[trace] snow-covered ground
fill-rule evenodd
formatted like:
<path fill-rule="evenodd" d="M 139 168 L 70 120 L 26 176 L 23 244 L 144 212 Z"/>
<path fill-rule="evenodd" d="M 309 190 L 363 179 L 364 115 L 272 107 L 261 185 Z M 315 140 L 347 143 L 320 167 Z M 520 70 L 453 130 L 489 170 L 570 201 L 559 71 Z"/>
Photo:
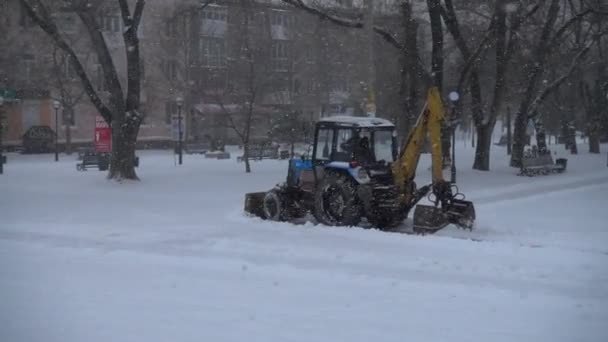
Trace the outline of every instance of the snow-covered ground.
<path fill-rule="evenodd" d="M 242 214 L 244 192 L 266 190 L 286 177 L 286 161 L 254 162 L 252 174 L 243 174 L 243 165 L 233 160 L 209 160 L 197 155 L 185 155 L 184 165 L 175 167 L 172 153 L 161 151 L 141 151 L 140 182 L 124 184 L 109 183 L 99 171 L 76 172 L 75 157 L 61 156 L 61 162 L 54 163 L 52 155 L 25 156 L 11 154 L 0 183 L 0 341 L 286 341 L 608 341 L 608 170 L 604 145 L 602 155 L 570 155 L 566 174 L 531 178 L 515 176 L 516 171 L 508 167 L 504 148 L 495 148 L 491 172 L 478 172 L 470 169 L 473 150 L 458 143 L 458 182 L 461 190 L 476 206 L 478 221 L 474 232 L 449 227 L 433 236 L 418 236 L 353 228 L 337 228 L 265 222 Z M 428 155 L 422 156 L 418 183 L 430 180 Z"/>

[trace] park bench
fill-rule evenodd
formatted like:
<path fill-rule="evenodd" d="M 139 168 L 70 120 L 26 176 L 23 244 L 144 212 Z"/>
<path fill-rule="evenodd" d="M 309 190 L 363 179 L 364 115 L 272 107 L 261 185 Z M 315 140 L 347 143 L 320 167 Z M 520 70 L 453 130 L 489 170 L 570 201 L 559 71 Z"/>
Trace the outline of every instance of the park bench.
<path fill-rule="evenodd" d="M 110 158 L 109 154 L 105 154 L 97 153 L 93 151 L 82 151 L 82 158 L 80 163 L 77 163 L 76 167 L 78 171 L 85 171 L 90 168 L 97 168 L 101 171 L 108 170 L 110 162 Z M 80 152 L 79 155 L 80 158 Z"/>
<path fill-rule="evenodd" d="M 567 166 L 567 159 L 563 158 L 559 158 L 554 162 L 552 157 L 550 151 L 544 153 L 530 152 L 525 153 L 522 159 L 522 164 L 519 175 L 522 176 L 528 176 L 545 175 L 553 173 L 561 173 L 565 171 Z"/>
<path fill-rule="evenodd" d="M 83 153 L 81 162 L 77 163 L 76 167 L 78 171 L 85 171 L 90 168 L 96 168 L 100 171 L 105 171 L 109 169 L 110 163 L 110 153 L 99 153 L 92 151 L 85 151 Z M 135 167 L 139 167 L 139 157 L 136 156 L 134 161 Z"/>
<path fill-rule="evenodd" d="M 230 153 L 222 151 L 210 151 L 205 153 L 205 158 L 208 159 L 219 159 L 217 160 L 226 159 L 230 159 L 231 156 Z"/>
<path fill-rule="evenodd" d="M 187 154 L 204 154 L 208 152 L 210 150 L 208 144 L 197 144 L 193 143 L 191 144 L 187 144 L 185 149 Z"/>
<path fill-rule="evenodd" d="M 94 153 L 94 149 L 89 147 L 79 147 L 78 149 L 77 147 L 77 152 L 78 156 L 77 159 L 81 161 L 83 160 L 85 154 L 90 153 Z"/>
<path fill-rule="evenodd" d="M 275 159 L 279 159 L 279 148 L 270 144 L 256 144 L 250 146 L 249 153 L 249 160 Z M 237 162 L 241 162 L 244 160 L 243 156 L 237 156 Z"/>

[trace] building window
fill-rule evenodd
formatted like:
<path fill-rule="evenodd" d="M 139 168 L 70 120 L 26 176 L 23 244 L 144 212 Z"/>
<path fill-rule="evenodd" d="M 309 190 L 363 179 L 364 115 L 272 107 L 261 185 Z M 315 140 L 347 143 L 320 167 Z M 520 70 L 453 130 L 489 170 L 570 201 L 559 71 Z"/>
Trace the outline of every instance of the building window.
<path fill-rule="evenodd" d="M 36 61 L 33 55 L 27 54 L 26 54 L 22 56 L 21 63 L 22 67 L 21 68 L 21 74 L 23 77 L 23 79 L 28 80 L 34 75 L 33 71 L 35 67 L 35 63 Z"/>
<path fill-rule="evenodd" d="M 117 33 L 121 32 L 121 23 L 120 16 L 116 14 L 117 15 L 106 15 L 102 16 L 98 19 L 99 21 L 99 25 L 103 32 L 108 32 Z"/>
<path fill-rule="evenodd" d="M 165 24 L 165 35 L 168 37 L 177 37 L 178 33 L 178 20 L 176 19 L 171 19 L 173 20 L 168 20 Z"/>
<path fill-rule="evenodd" d="M 69 56 L 65 56 L 62 60 L 60 66 L 59 64 L 61 74 L 66 78 L 69 79 L 73 79 L 76 77 L 76 73 L 72 62 L 72 58 Z"/>
<path fill-rule="evenodd" d="M 107 86 L 103 72 L 103 69 L 100 64 L 97 66 L 96 79 L 96 86 L 98 91 L 107 91 Z"/>
<path fill-rule="evenodd" d="M 278 71 L 289 71 L 290 67 L 289 66 L 289 49 L 288 42 L 275 40 L 272 44 L 271 51 L 271 61 L 273 70 Z"/>
<path fill-rule="evenodd" d="M 306 82 L 306 92 L 309 94 L 314 94 L 316 91 L 316 81 L 313 79 L 307 79 Z"/>
<path fill-rule="evenodd" d="M 270 15 L 271 25 L 289 27 L 293 26 L 293 17 L 292 17 L 290 12 L 285 11 L 273 10 Z"/>
<path fill-rule="evenodd" d="M 76 18 L 74 14 L 68 13 L 62 13 L 58 15 L 57 14 L 56 20 L 55 18 L 58 27 L 61 32 L 68 33 L 72 33 L 76 32 L 77 27 L 76 26 Z"/>
<path fill-rule="evenodd" d="M 200 62 L 202 66 L 207 67 L 224 67 L 226 64 L 226 52 L 225 41 L 222 39 L 212 38 L 206 37 L 202 37 L 199 42 L 199 50 Z"/>
<path fill-rule="evenodd" d="M 161 69 L 166 78 L 171 81 L 177 80 L 178 72 L 177 62 L 174 60 L 163 60 L 161 63 Z"/>
<path fill-rule="evenodd" d="M 33 20 L 30 16 L 25 7 L 21 4 L 20 18 L 19 22 L 22 27 L 26 27 L 26 28 L 34 26 L 35 24 Z"/>
<path fill-rule="evenodd" d="M 227 8 L 223 6 L 211 5 L 209 5 L 204 8 L 201 16 L 203 20 L 213 20 L 225 22 L 227 21 Z"/>

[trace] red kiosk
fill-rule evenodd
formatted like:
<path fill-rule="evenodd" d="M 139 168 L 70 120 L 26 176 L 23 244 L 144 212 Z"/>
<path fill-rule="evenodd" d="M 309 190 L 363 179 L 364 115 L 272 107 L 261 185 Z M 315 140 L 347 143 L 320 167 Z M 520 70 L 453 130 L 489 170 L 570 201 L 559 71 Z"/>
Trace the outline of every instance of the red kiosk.
<path fill-rule="evenodd" d="M 84 171 L 90 168 L 97 168 L 101 171 L 108 170 L 110 163 L 110 156 L 112 149 L 112 135 L 111 128 L 100 115 L 95 117 L 95 127 L 93 141 L 94 148 L 91 150 L 85 151 L 82 157 L 82 161 L 76 165 L 78 171 Z"/>

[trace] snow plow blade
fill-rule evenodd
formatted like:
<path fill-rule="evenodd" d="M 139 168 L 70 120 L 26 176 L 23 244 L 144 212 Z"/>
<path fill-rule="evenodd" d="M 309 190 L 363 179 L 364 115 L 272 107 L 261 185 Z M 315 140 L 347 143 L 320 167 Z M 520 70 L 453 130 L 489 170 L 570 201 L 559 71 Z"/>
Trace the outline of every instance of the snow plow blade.
<path fill-rule="evenodd" d="M 258 217 L 265 218 L 263 207 L 264 198 L 267 192 L 257 192 L 255 193 L 249 193 L 245 194 L 245 212 Z"/>
<path fill-rule="evenodd" d="M 475 212 L 473 203 L 469 201 L 459 200 L 453 200 L 451 204 L 446 208 L 442 208 L 426 205 L 417 205 L 415 209 L 413 218 L 414 222 L 414 232 L 424 234 L 431 234 L 445 227 L 449 224 L 454 224 L 463 229 L 472 229 L 475 219 Z"/>

